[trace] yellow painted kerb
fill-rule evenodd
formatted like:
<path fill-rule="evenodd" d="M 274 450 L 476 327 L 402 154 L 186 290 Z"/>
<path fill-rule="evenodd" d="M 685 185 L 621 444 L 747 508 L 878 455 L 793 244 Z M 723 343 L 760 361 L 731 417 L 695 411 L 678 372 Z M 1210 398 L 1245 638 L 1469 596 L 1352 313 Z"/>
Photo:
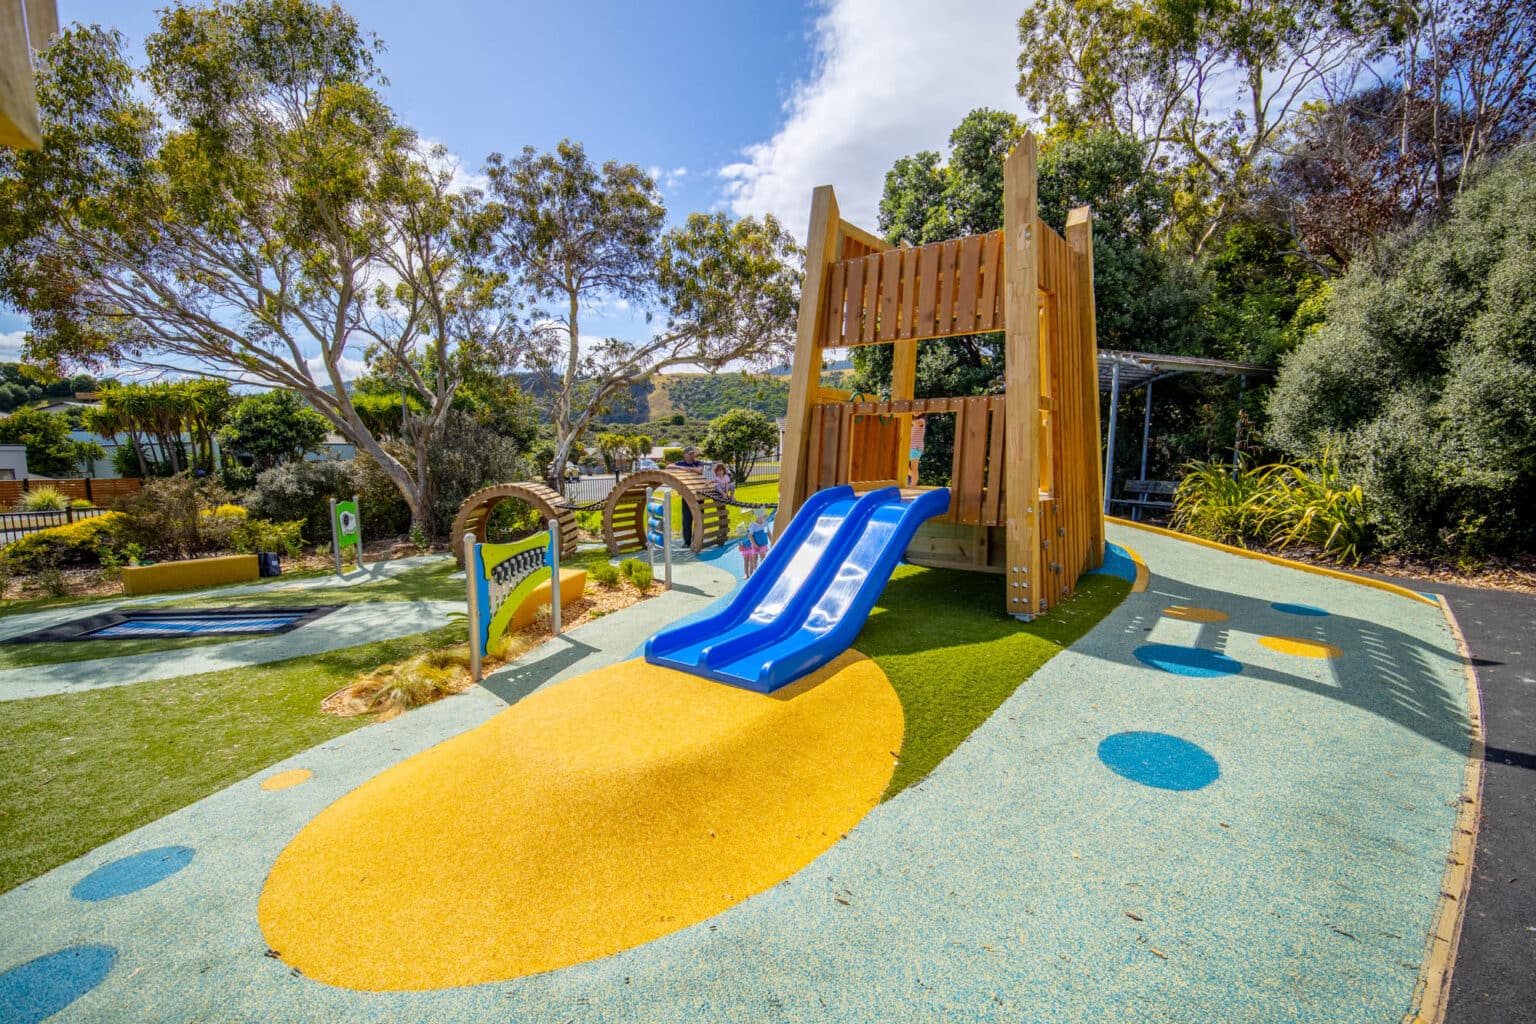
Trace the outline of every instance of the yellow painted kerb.
<path fill-rule="evenodd" d="M 1438 606 L 1438 602 L 1422 594 L 1395 584 L 1309 564 L 1188 535 L 1180 532 L 1117 517 L 1105 516 L 1107 522 L 1169 537 L 1201 546 L 1306 572 L 1342 580 L 1395 594 L 1423 603 Z"/>
<path fill-rule="evenodd" d="M 880 800 L 904 738 L 900 699 L 874 661 L 848 651 L 825 669 L 769 697 L 633 660 L 538 691 L 486 723 L 386 770 L 318 815 L 278 857 L 257 904 L 267 944 L 310 979 L 359 990 L 416 990 L 468 985 L 552 970 L 617 952 L 707 919 L 794 874 L 843 836 Z"/>

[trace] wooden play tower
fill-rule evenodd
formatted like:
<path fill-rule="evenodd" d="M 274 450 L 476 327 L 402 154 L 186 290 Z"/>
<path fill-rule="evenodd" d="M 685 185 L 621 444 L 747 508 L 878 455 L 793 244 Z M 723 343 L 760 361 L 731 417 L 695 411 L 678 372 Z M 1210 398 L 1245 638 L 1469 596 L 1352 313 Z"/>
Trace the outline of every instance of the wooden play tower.
<path fill-rule="evenodd" d="M 1080 574 L 1103 563 L 1103 506 L 1090 210 L 1077 207 L 1067 217 L 1065 239 L 1037 216 L 1036 140 L 1026 135 L 1004 162 L 1004 230 L 916 247 L 896 247 L 840 218 L 832 187 L 814 189 L 785 436 L 778 527 L 782 531 L 801 502 L 818 489 L 847 483 L 860 490 L 906 483 L 913 417 L 955 416 L 950 512 L 926 524 L 906 551 L 913 563 L 1007 574 L 1006 612 L 1028 619 L 1071 595 Z M 1003 330 L 1006 336 L 1004 392 L 981 397 L 914 398 L 918 343 L 922 340 Z M 825 350 L 866 344 L 891 344 L 894 350 L 890 401 L 854 401 L 819 384 Z"/>

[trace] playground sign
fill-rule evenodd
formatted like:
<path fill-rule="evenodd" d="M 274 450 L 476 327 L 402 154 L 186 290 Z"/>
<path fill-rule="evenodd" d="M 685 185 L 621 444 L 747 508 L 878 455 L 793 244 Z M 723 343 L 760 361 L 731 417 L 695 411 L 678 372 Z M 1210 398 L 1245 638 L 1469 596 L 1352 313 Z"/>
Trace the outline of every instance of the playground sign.
<path fill-rule="evenodd" d="M 550 582 L 552 632 L 560 634 L 559 542 L 560 534 L 558 520 L 549 520 L 549 529 L 519 541 L 508 543 L 480 543 L 472 532 L 463 538 L 469 613 L 469 637 L 472 676 L 478 682 L 481 677 L 483 659 L 504 634 L 516 611 L 543 582 Z"/>
<path fill-rule="evenodd" d="M 342 574 L 344 549 L 350 545 L 354 548 L 355 562 L 358 568 L 363 568 L 361 527 L 358 496 L 354 495 L 351 499 L 339 502 L 334 499 L 330 501 L 331 522 L 333 533 L 333 549 L 335 557 L 337 574 Z"/>

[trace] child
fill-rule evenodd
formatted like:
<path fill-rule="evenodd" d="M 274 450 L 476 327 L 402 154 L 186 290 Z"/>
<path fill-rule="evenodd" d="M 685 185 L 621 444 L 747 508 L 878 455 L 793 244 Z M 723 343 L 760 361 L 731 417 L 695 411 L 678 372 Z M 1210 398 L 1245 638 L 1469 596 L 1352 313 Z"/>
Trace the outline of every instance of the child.
<path fill-rule="evenodd" d="M 715 494 L 721 498 L 728 499 L 733 498 L 733 483 L 725 463 L 717 461 L 714 465 L 712 483 L 712 488 Z"/>
<path fill-rule="evenodd" d="M 745 577 L 750 578 L 769 549 L 770 533 L 767 522 L 766 511 L 762 508 L 754 510 L 753 519 L 748 525 L 741 547 L 743 557 Z"/>

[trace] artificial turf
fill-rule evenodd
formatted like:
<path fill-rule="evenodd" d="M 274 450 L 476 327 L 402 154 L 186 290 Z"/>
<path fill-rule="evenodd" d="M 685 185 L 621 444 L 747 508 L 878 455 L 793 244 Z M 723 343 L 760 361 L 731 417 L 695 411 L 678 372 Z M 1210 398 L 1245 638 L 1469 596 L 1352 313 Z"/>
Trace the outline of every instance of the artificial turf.
<path fill-rule="evenodd" d="M 927 775 L 1046 661 L 1088 631 L 1125 597 L 1130 585 L 1117 577 L 1092 575 L 1080 579 L 1074 596 L 1031 622 L 1022 623 L 1005 614 L 1005 579 L 1002 575 L 900 566 L 853 646 L 879 663 L 901 699 L 907 727 L 897 769 L 885 794 L 887 800 Z"/>
<path fill-rule="evenodd" d="M 350 587 L 281 589 L 259 592 L 222 594 L 215 590 L 199 596 L 158 602 L 144 606 L 160 610 L 305 606 L 317 604 L 342 605 L 387 601 L 464 600 L 465 588 L 462 579 L 451 579 L 458 567 L 449 559 L 441 562 L 412 568 L 392 577 Z M 70 662 L 164 652 L 248 639 L 252 636 L 227 635 L 221 636 L 86 640 L 24 644 L 0 644 L 0 670 Z M 81 616 L 92 614 L 88 606 L 82 604 Z M 125 605 L 121 598 L 113 599 L 120 607 Z"/>
<path fill-rule="evenodd" d="M 287 661 L 97 690 L 0 703 L 0 863 L 0 892 L 242 779 L 267 766 L 365 724 L 366 718 L 342 719 L 318 713 L 321 699 L 361 673 L 420 651 L 463 641 L 463 626 L 449 626 L 433 632 L 346 648 Z"/>

